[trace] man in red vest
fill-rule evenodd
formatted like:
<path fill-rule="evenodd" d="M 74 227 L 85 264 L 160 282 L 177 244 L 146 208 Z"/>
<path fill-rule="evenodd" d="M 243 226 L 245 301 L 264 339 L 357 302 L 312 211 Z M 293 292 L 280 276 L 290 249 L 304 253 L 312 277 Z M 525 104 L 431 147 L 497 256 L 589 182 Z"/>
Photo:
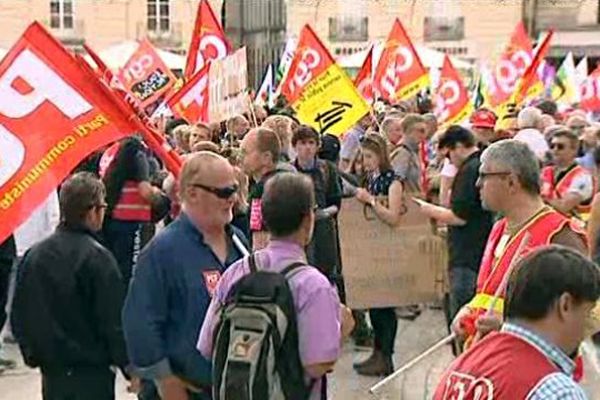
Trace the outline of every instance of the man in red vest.
<path fill-rule="evenodd" d="M 576 365 L 568 355 L 575 352 L 586 335 L 586 328 L 591 322 L 592 311 L 600 295 L 600 269 L 580 253 L 562 246 L 550 246 L 536 250 L 518 263 L 509 280 L 505 314 L 507 321 L 500 332 L 492 333 L 454 361 L 442 376 L 435 393 L 434 400 L 462 399 L 466 400 L 481 399 L 507 400 L 520 399 L 562 399 L 585 400 L 587 396 L 571 377 Z"/>
<path fill-rule="evenodd" d="M 561 244 L 587 254 L 587 245 L 585 233 L 571 220 L 544 203 L 540 195 L 539 165 L 536 157 L 526 144 L 510 139 L 497 142 L 489 146 L 482 155 L 478 181 L 483 207 L 505 216 L 494 224 L 484 251 L 478 275 L 476 293 L 473 299 L 459 311 L 452 325 L 453 331 L 468 344 L 475 339 L 501 327 L 505 288 L 502 284 L 513 260 L 523 256 L 533 249 L 550 244 Z M 528 236 L 527 243 L 520 244 Z M 486 312 L 493 307 L 492 314 Z"/>
<path fill-rule="evenodd" d="M 596 190 L 596 183 L 592 175 L 588 170 L 577 164 L 576 159 L 579 146 L 579 140 L 575 133 L 567 128 L 559 130 L 553 134 L 551 145 L 552 154 L 555 165 L 542 168 L 542 196 L 546 202 L 557 210 L 567 215 L 575 215 L 584 222 L 589 219 L 592 198 Z"/>

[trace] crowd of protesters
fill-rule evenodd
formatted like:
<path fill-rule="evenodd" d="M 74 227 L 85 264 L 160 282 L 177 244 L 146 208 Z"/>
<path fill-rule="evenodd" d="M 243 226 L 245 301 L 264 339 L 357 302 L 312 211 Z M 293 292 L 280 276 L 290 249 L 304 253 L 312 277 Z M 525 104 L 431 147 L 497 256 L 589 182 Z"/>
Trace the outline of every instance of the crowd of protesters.
<path fill-rule="evenodd" d="M 230 390 L 248 391 L 259 397 L 281 390 L 289 400 L 304 389 L 311 399 L 327 398 L 327 374 L 333 370 L 345 339 L 350 333 L 358 345 L 372 347 L 371 355 L 353 366 L 359 375 L 384 376 L 392 373 L 398 318 L 417 319 L 424 305 L 353 310 L 346 309 L 343 264 L 338 232 L 338 213 L 343 213 L 342 198 L 353 198 L 367 206 L 384 225 L 399 227 L 411 196 L 420 197 L 420 209 L 447 238 L 449 291 L 445 309 L 449 328 L 457 334 L 456 353 L 469 349 L 446 371 L 444 381 L 459 373 L 483 377 L 493 365 L 477 361 L 482 357 L 494 365 L 494 346 L 503 348 L 502 362 L 511 364 L 518 358 L 541 364 L 528 375 L 486 376 L 496 388 L 503 379 L 523 380 L 497 390 L 526 392 L 553 373 L 559 374 L 536 390 L 552 390 L 553 385 L 565 385 L 578 398 L 585 398 L 571 378 L 583 332 L 572 327 L 586 321 L 588 309 L 600 297 L 600 273 L 590 259 L 600 261 L 600 197 L 596 183 L 600 166 L 600 125 L 578 108 L 559 110 L 552 100 L 534 102 L 499 119 L 490 109 L 477 109 L 464 126 L 439 126 L 428 101 L 379 104 L 340 139 L 300 123 L 289 108 L 266 110 L 260 106 L 221 123 L 191 125 L 180 119 L 154 121 L 185 161 L 180 177 L 172 177 L 139 137 L 130 137 L 88 157 L 50 199 L 0 247 L 0 327 L 7 325 L 4 341 L 17 340 L 27 366 L 41 368 L 44 399 L 113 399 L 115 374 L 111 366 L 119 367 L 141 399 L 223 399 Z M 289 368 L 302 373 L 274 383 L 260 374 L 268 390 L 248 384 L 254 365 L 264 365 L 261 357 L 222 355 L 221 340 L 226 337 L 230 352 L 251 346 L 253 327 L 237 338 L 232 322 L 230 338 L 219 329 L 224 321 L 236 321 L 235 309 L 249 313 L 243 293 L 259 290 L 251 279 L 256 270 L 265 272 L 265 283 L 273 273 L 289 272 L 290 308 L 286 315 L 296 334 L 281 346 L 289 351 Z M 513 276 L 507 294 L 496 301 L 504 279 L 493 272 L 500 266 L 509 275 L 518 251 L 515 237 L 533 248 L 553 244 L 571 248 L 551 247 L 526 258 Z M 14 361 L 1 358 L 0 371 L 16 367 Z M 450 399 L 441 382 L 435 399 Z M 250 359 L 248 368 L 235 366 Z M 286 271 L 298 263 L 298 271 Z M 10 325 L 4 310 L 10 310 Z"/>

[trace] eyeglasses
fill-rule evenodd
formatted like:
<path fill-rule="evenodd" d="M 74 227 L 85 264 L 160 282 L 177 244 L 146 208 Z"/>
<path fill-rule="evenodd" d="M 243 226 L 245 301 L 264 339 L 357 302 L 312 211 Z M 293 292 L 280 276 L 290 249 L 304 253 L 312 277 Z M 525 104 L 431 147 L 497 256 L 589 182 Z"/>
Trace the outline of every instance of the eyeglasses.
<path fill-rule="evenodd" d="M 232 196 L 237 193 L 239 189 L 239 185 L 234 185 L 226 187 L 220 188 L 212 187 L 197 183 L 190 184 L 190 186 L 199 188 L 209 192 L 221 199 L 228 199 Z"/>
<path fill-rule="evenodd" d="M 553 151 L 555 149 L 560 151 L 565 149 L 565 144 L 561 143 L 552 143 L 551 142 L 550 147 Z"/>
<path fill-rule="evenodd" d="M 498 171 L 496 172 L 479 172 L 479 178 L 480 180 L 484 180 L 489 177 L 498 176 L 507 176 L 513 173 L 509 171 Z"/>

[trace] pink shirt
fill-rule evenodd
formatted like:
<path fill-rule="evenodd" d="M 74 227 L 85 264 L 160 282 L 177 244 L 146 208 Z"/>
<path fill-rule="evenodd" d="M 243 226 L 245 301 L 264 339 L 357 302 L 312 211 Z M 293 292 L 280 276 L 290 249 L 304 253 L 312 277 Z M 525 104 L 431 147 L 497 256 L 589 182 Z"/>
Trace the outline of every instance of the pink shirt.
<path fill-rule="evenodd" d="M 300 359 L 304 366 L 335 361 L 339 358 L 341 351 L 341 335 L 340 302 L 336 289 L 327 279 L 324 275 L 315 268 L 306 268 L 294 274 L 289 283 L 293 295 L 297 319 Z M 243 259 L 230 266 L 222 276 L 208 310 L 198 339 L 197 348 L 207 360 L 212 358 L 213 340 L 213 334 L 219 319 L 219 310 L 224 303 L 231 287 L 240 279 L 249 273 L 249 267 L 247 261 Z M 271 240 L 266 248 L 256 252 L 257 265 L 259 269 L 278 272 L 295 262 L 306 262 L 306 257 L 303 248 L 297 244 L 285 241 Z M 319 385 L 315 385 L 311 399 L 319 399 L 320 391 Z"/>

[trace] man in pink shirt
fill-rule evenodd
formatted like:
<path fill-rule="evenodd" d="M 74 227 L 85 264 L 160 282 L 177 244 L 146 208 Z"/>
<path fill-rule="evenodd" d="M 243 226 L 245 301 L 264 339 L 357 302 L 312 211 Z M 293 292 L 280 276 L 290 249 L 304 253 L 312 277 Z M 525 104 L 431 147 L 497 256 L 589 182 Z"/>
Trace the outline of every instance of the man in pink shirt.
<path fill-rule="evenodd" d="M 354 323 L 350 310 L 341 304 L 335 287 L 314 267 L 301 269 L 288 280 L 296 312 L 300 361 L 304 368 L 307 385 L 311 380 L 316 380 L 318 384 L 313 385 L 311 399 L 318 399 L 325 395 L 325 389 L 322 385 L 324 375 L 331 371 L 341 352 L 341 342 L 353 329 Z M 280 272 L 288 266 L 297 262 L 306 263 L 305 247 L 311 240 L 314 222 L 314 189 L 310 179 L 300 174 L 287 172 L 275 175 L 268 181 L 262 198 L 263 218 L 272 237 L 267 247 L 255 253 L 256 264 L 259 270 Z M 210 305 L 202 327 L 197 347 L 204 357 L 212 359 L 214 333 L 218 323 L 221 310 L 233 285 L 250 272 L 247 257 L 232 265 L 222 276 Z"/>

